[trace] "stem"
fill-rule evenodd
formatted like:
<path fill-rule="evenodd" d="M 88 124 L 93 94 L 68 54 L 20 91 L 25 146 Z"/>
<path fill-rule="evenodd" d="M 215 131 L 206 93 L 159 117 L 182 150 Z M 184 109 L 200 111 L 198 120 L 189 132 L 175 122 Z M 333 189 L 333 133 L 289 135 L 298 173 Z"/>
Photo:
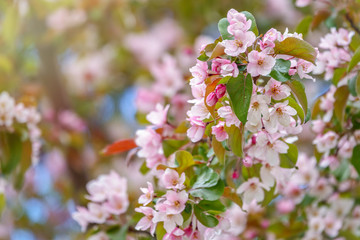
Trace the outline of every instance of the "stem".
<path fill-rule="evenodd" d="M 347 21 L 348 21 L 352 29 L 353 28 L 360 36 L 360 30 L 356 25 L 348 12 L 345 14 L 345 17 Z"/>

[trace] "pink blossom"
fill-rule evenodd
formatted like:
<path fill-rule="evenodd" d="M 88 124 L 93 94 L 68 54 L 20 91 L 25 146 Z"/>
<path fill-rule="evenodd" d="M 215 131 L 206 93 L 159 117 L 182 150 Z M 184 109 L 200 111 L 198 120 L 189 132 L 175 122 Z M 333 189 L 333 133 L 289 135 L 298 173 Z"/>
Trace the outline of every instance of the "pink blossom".
<path fill-rule="evenodd" d="M 295 203 L 290 199 L 282 199 L 276 203 L 276 207 L 278 211 L 282 214 L 287 214 L 293 211 L 295 207 Z"/>
<path fill-rule="evenodd" d="M 148 182 L 147 183 L 148 187 L 146 188 L 140 188 L 143 194 L 139 197 L 138 201 L 139 203 L 144 205 L 145 206 L 149 204 L 153 199 L 154 195 L 154 191 L 152 183 Z"/>
<path fill-rule="evenodd" d="M 340 219 L 330 211 L 325 215 L 324 222 L 325 228 L 324 230 L 327 235 L 331 237 L 335 237 L 338 235 L 339 231 L 341 228 L 343 223 L 341 217 Z"/>
<path fill-rule="evenodd" d="M 88 238 L 86 239 L 89 240 L 109 240 L 109 238 L 107 234 L 105 232 L 101 231 L 100 232 L 96 232 L 98 233 L 92 235 Z"/>
<path fill-rule="evenodd" d="M 169 104 L 164 107 L 160 104 L 158 103 L 155 108 L 155 110 L 149 113 L 146 117 L 147 120 L 153 124 L 159 127 L 162 127 L 167 121 L 167 114 L 170 106 Z"/>
<path fill-rule="evenodd" d="M 170 96 L 171 97 L 177 93 L 184 85 L 183 75 L 179 69 L 176 59 L 170 55 L 166 54 L 163 57 L 161 62 L 155 62 L 150 65 L 150 71 L 156 80 L 155 84 L 153 86 L 153 90 L 162 94 L 166 96 Z"/>
<path fill-rule="evenodd" d="M 232 204 L 228 209 L 225 214 L 228 219 L 230 223 L 230 228 L 226 231 L 235 236 L 237 236 L 243 232 L 246 228 L 247 220 L 247 213 L 241 209 L 238 205 L 234 204 Z"/>
<path fill-rule="evenodd" d="M 129 205 L 128 197 L 127 194 L 112 194 L 108 197 L 108 201 L 103 204 L 103 208 L 109 213 L 111 214 L 118 215 L 122 214 L 126 212 Z"/>
<path fill-rule="evenodd" d="M 270 188 L 266 185 L 260 182 L 258 178 L 254 177 L 249 179 L 245 182 L 241 184 L 237 190 L 238 195 L 239 194 L 244 194 L 244 203 L 249 204 L 251 203 L 254 198 L 256 202 L 260 202 L 264 200 L 264 189 L 268 191 Z"/>
<path fill-rule="evenodd" d="M 86 20 L 86 15 L 84 11 L 80 9 L 69 10 L 64 8 L 59 8 L 59 9 L 52 13 L 47 17 L 46 22 L 47 26 L 55 31 L 60 33 L 68 29 L 69 28 L 77 26 L 85 22 Z"/>
<path fill-rule="evenodd" d="M 350 159 L 353 154 L 353 149 L 356 145 L 356 142 L 354 137 L 349 137 L 345 136 L 341 138 L 338 144 L 339 151 L 338 152 L 339 156 L 341 157 Z"/>
<path fill-rule="evenodd" d="M 226 85 L 224 84 L 221 84 L 217 85 L 217 86 L 215 90 L 216 95 L 219 100 L 221 98 L 225 95 L 226 91 Z"/>
<path fill-rule="evenodd" d="M 261 75 L 265 76 L 269 74 L 275 64 L 275 60 L 273 57 L 266 54 L 262 52 L 259 52 L 255 50 L 254 50 L 250 52 L 248 56 L 249 62 L 247 66 L 247 70 L 249 74 L 250 73 L 252 77 L 255 77 Z"/>
<path fill-rule="evenodd" d="M 227 19 L 230 25 L 229 25 L 227 29 L 230 34 L 234 35 L 238 32 L 246 32 L 250 29 L 252 22 L 251 20 L 247 20 L 246 16 L 242 13 L 240 13 L 234 9 L 230 9 L 227 14 Z"/>
<path fill-rule="evenodd" d="M 203 84 L 193 85 L 191 87 L 192 94 L 195 99 L 204 99 L 206 90 L 206 85 L 205 83 L 201 83 Z"/>
<path fill-rule="evenodd" d="M 170 233 L 168 233 L 164 235 L 163 240 L 181 240 L 183 239 L 184 231 L 178 228 L 176 228 Z"/>
<path fill-rule="evenodd" d="M 275 104 L 274 107 L 270 113 L 270 119 L 269 123 L 264 122 L 266 128 L 270 133 L 274 133 L 278 128 L 278 124 L 280 124 L 285 127 L 289 126 L 291 122 L 291 116 L 293 116 L 297 114 L 296 110 L 288 105 L 288 101 L 286 99 L 286 101 L 278 103 Z"/>
<path fill-rule="evenodd" d="M 161 136 L 155 132 L 156 131 L 149 127 L 143 130 L 139 130 L 136 132 L 136 136 L 135 141 L 137 145 L 137 146 L 141 147 L 140 151 L 138 152 L 138 156 L 141 157 L 145 157 L 145 158 L 154 156 L 162 149 Z"/>
<path fill-rule="evenodd" d="M 314 139 L 313 144 L 315 144 L 317 149 L 320 153 L 323 153 L 328 151 L 335 147 L 336 147 L 338 140 L 339 137 L 338 136 L 335 132 L 331 131 L 329 131 L 323 135 L 321 135 L 317 136 L 315 140 Z"/>
<path fill-rule="evenodd" d="M 259 41 L 261 50 L 265 50 L 267 48 L 271 48 L 275 47 L 275 40 L 277 40 L 279 33 L 276 29 L 272 28 L 271 29 L 267 31 L 265 35 L 263 36 L 262 40 Z"/>
<path fill-rule="evenodd" d="M 296 0 L 296 6 L 299 7 L 304 7 L 308 5 L 313 1 L 311 0 Z"/>
<path fill-rule="evenodd" d="M 65 127 L 71 130 L 79 132 L 83 132 L 86 128 L 86 125 L 84 121 L 75 113 L 69 110 L 64 110 L 66 111 L 61 111 L 58 116 L 59 123 L 63 125 Z"/>
<path fill-rule="evenodd" d="M 312 131 L 318 134 L 320 134 L 324 131 L 326 124 L 323 120 L 319 119 L 315 120 L 312 120 Z"/>
<path fill-rule="evenodd" d="M 138 110 L 142 112 L 149 112 L 155 109 L 155 106 L 158 104 L 162 104 L 163 100 L 163 99 L 162 95 L 157 92 L 148 90 L 149 89 L 142 88 L 140 88 L 137 90 L 135 103 L 136 105 Z"/>
<path fill-rule="evenodd" d="M 140 230 L 144 231 L 150 228 L 150 232 L 153 237 L 156 229 L 156 223 L 153 222 L 153 219 L 155 215 L 155 211 L 152 208 L 148 207 L 138 207 L 140 208 L 135 208 L 135 211 L 141 213 L 143 213 L 145 216 L 141 218 L 135 227 L 136 230 Z"/>
<path fill-rule="evenodd" d="M 220 121 L 217 125 L 213 126 L 212 127 L 212 134 L 215 135 L 216 140 L 220 142 L 224 141 L 224 140 L 228 139 L 228 135 L 226 131 L 225 130 L 225 122 Z"/>
<path fill-rule="evenodd" d="M 279 153 L 287 153 L 289 147 L 286 143 L 271 136 L 267 133 L 263 131 L 257 135 L 256 141 L 256 145 L 250 148 L 249 151 L 249 155 L 257 158 L 261 160 L 265 161 L 271 165 L 278 165 L 279 163 Z"/>
<path fill-rule="evenodd" d="M 92 202 L 88 204 L 89 218 L 89 222 L 100 224 L 105 223 L 106 220 L 109 216 L 109 214 L 102 205 L 96 203 L 92 203 Z"/>
<path fill-rule="evenodd" d="M 255 34 L 251 31 L 247 32 L 237 31 L 234 36 L 235 36 L 235 40 L 225 40 L 221 43 L 225 48 L 224 52 L 228 55 L 236 57 L 240 54 L 245 52 L 247 48 L 251 46 L 254 42 L 256 38 Z"/>
<path fill-rule="evenodd" d="M 180 192 L 177 192 L 170 190 L 168 191 L 167 191 L 165 196 L 166 198 L 165 202 L 164 200 L 164 205 L 166 205 L 166 213 L 169 214 L 179 214 L 185 209 L 185 205 L 188 199 L 188 193 L 184 190 Z"/>
<path fill-rule="evenodd" d="M 160 222 L 164 222 L 164 227 L 167 233 L 170 233 L 175 229 L 177 225 L 180 226 L 183 224 L 183 218 L 181 214 L 168 214 L 164 212 L 156 212 L 154 215 L 153 222 L 156 223 Z"/>
<path fill-rule="evenodd" d="M 81 227 L 81 231 L 84 232 L 85 232 L 87 227 L 89 223 L 91 218 L 90 215 L 89 211 L 84 207 L 77 207 L 77 211 L 76 211 L 72 213 L 72 217 Z"/>
<path fill-rule="evenodd" d="M 289 96 L 291 91 L 290 87 L 285 84 L 282 84 L 282 83 L 271 78 L 268 82 L 265 87 L 265 93 L 266 95 L 271 97 L 275 100 L 281 100 Z"/>
<path fill-rule="evenodd" d="M 161 182 L 165 188 L 170 189 L 178 189 L 180 190 L 184 188 L 185 177 L 185 173 L 182 173 L 180 177 L 178 173 L 178 172 L 172 169 L 168 168 L 167 168 L 163 174 L 161 178 Z"/>
<path fill-rule="evenodd" d="M 191 68 L 190 67 L 190 72 L 191 72 L 193 77 L 190 81 L 190 85 L 195 85 L 203 83 L 205 79 L 206 79 L 208 75 L 207 70 L 208 72 L 208 66 L 206 62 L 203 62 L 199 60 L 197 60 L 197 64 Z"/>
<path fill-rule="evenodd" d="M 215 92 L 211 92 L 207 97 L 206 100 L 206 104 L 209 106 L 213 106 L 217 103 L 218 99 Z"/>
<path fill-rule="evenodd" d="M 318 197 L 316 198 L 320 200 L 324 200 L 326 199 L 333 193 L 333 189 L 327 180 L 328 179 L 321 177 L 323 178 L 318 179 L 313 187 L 310 189 L 309 194 L 312 196 Z"/>
<path fill-rule="evenodd" d="M 268 104 L 270 103 L 270 99 L 268 96 L 264 95 L 259 95 L 256 94 L 252 95 L 251 100 L 249 111 L 247 118 L 247 119 L 252 125 L 256 125 L 260 123 L 261 123 L 261 117 L 263 117 L 266 119 L 270 118 L 269 117 L 269 111 Z"/>
<path fill-rule="evenodd" d="M 314 78 L 307 74 L 309 73 L 314 69 L 314 65 L 310 62 L 306 61 L 302 59 L 299 59 L 297 62 L 297 72 L 299 76 L 302 80 L 304 78 L 308 79 L 312 79 L 315 80 Z"/>
<path fill-rule="evenodd" d="M 205 125 L 201 126 L 202 125 L 192 125 L 187 131 L 187 136 L 190 138 L 192 142 L 197 142 L 201 140 L 202 139 L 205 132 Z"/>
<path fill-rule="evenodd" d="M 15 112 L 14 113 L 15 104 L 15 100 L 6 92 L 2 92 L 0 95 L 0 126 L 4 126 L 9 127 L 13 124 L 13 119 Z"/>
<path fill-rule="evenodd" d="M 225 119 L 226 126 L 229 127 L 232 125 L 238 126 L 240 125 L 240 121 L 236 116 L 232 110 L 230 106 L 223 106 L 218 109 L 218 113 L 220 117 Z"/>

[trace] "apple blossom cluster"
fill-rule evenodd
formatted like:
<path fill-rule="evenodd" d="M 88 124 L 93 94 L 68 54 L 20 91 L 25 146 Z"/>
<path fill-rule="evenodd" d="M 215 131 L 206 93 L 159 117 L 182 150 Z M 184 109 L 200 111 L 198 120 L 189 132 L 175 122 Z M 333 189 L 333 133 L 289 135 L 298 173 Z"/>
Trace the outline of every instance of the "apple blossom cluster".
<path fill-rule="evenodd" d="M 193 77 L 190 82 L 194 99 L 189 102 L 194 104 L 187 114 L 191 126 L 186 133 L 193 143 L 204 139 L 204 135 L 215 138 L 219 143 L 228 140 L 233 132 L 245 132 L 245 140 L 242 147 L 240 142 L 231 147 L 242 148 L 241 158 L 245 167 L 251 167 L 257 164 L 261 165 L 260 176 L 249 178 L 238 188 L 237 193 L 242 195 L 244 203 L 249 204 L 254 198 L 258 202 L 264 201 L 264 193 L 276 184 L 286 183 L 285 179 L 274 179 L 274 173 L 280 172 L 280 166 L 285 165 L 279 161 L 283 156 L 289 154 L 289 148 L 296 138 L 292 137 L 302 131 L 300 115 L 301 107 L 296 103 L 291 78 L 297 74 L 299 78 L 312 78 L 308 75 L 313 69 L 314 65 L 310 62 L 290 55 L 278 54 L 276 45 L 289 38 L 302 40 L 300 35 L 286 32 L 283 34 L 272 28 L 261 38 L 257 38 L 251 28 L 253 22 L 244 14 L 232 9 L 227 14 L 228 25 L 226 30 L 230 35 L 229 39 L 218 42 L 210 58 L 206 61 L 198 60 L 197 64 L 190 69 Z M 240 105 L 236 102 L 246 93 L 248 98 L 248 111 L 246 100 Z M 279 72 L 275 73 L 280 68 L 284 68 L 283 74 Z M 288 77 L 289 81 L 280 76 Z M 216 51 L 218 56 L 213 56 Z M 242 84 L 247 86 L 243 89 Z"/>
<path fill-rule="evenodd" d="M 31 159 L 33 164 L 37 164 L 39 160 L 39 156 L 41 145 L 41 131 L 38 126 L 41 119 L 40 115 L 36 108 L 32 106 L 25 106 L 23 102 L 16 103 L 15 99 L 10 96 L 7 92 L 1 92 L 0 97 L 0 129 L 8 133 L 12 133 L 16 131 L 21 131 L 25 125 L 25 131 L 28 136 L 27 137 L 31 142 Z"/>
<path fill-rule="evenodd" d="M 127 189 L 127 179 L 120 176 L 112 170 L 108 175 L 101 175 L 96 179 L 89 182 L 86 187 L 89 194 L 85 197 L 90 201 L 86 207 L 77 206 L 77 211 L 72 214 L 73 218 L 79 223 L 82 231 L 86 231 L 89 224 L 97 224 L 112 223 L 121 224 L 119 216 L 127 212 L 129 204 Z"/>
<path fill-rule="evenodd" d="M 325 51 L 320 52 L 316 63 L 317 67 L 313 72 L 315 74 L 322 74 L 325 72 L 324 80 L 329 80 L 333 78 L 335 69 L 340 68 L 344 65 L 349 63 L 351 59 L 353 54 L 350 49 L 350 44 L 355 32 L 342 28 L 337 29 L 335 28 L 331 28 L 331 33 L 326 34 L 320 41 L 319 48 Z M 356 72 L 358 69 L 356 68 L 352 71 Z"/>

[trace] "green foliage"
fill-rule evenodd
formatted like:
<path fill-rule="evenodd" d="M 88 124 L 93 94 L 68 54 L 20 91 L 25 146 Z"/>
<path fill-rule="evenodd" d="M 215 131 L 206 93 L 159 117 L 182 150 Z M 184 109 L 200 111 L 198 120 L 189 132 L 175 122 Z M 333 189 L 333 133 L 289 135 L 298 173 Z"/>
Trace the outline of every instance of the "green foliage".
<path fill-rule="evenodd" d="M 225 163 L 225 155 L 226 151 L 224 147 L 221 142 L 218 142 L 215 137 L 213 137 L 212 142 L 212 146 L 215 154 L 219 161 L 222 165 Z"/>
<path fill-rule="evenodd" d="M 163 222 L 159 222 L 156 227 L 156 232 L 155 230 L 156 235 L 156 239 L 158 240 L 162 240 L 166 233 L 166 229 L 165 231 L 163 224 L 164 226 Z"/>
<path fill-rule="evenodd" d="M 224 187 L 225 187 L 224 183 L 220 178 L 215 186 L 206 188 L 199 188 L 191 190 L 190 193 L 192 196 L 202 198 L 202 199 L 212 201 L 217 200 L 223 195 L 224 191 Z"/>
<path fill-rule="evenodd" d="M 287 144 L 289 147 L 287 153 L 283 154 L 279 154 L 280 160 L 280 167 L 285 168 L 294 168 L 296 165 L 298 158 L 298 150 L 296 145 L 287 143 Z"/>
<path fill-rule="evenodd" d="M 341 129 L 342 128 L 344 120 L 345 115 L 345 111 L 346 105 L 348 98 L 349 94 L 349 90 L 348 86 L 345 85 L 338 88 L 334 94 L 335 101 L 334 104 L 334 114 L 336 118 L 340 124 Z"/>
<path fill-rule="evenodd" d="M 288 55 L 302 59 L 311 62 L 315 64 L 315 62 L 317 54 L 315 49 L 310 44 L 303 40 L 293 37 L 289 37 L 284 40 L 280 42 L 278 41 L 275 42 L 275 46 L 274 48 L 275 54 L 283 54 Z"/>
<path fill-rule="evenodd" d="M 285 99 L 289 101 L 288 105 L 295 109 L 297 112 L 297 116 L 300 117 L 302 123 L 303 122 L 305 121 L 305 116 L 304 111 L 293 97 L 289 97 Z"/>
<path fill-rule="evenodd" d="M 347 160 L 343 159 L 338 167 L 338 168 L 333 171 L 333 175 L 335 176 L 338 181 L 344 181 L 349 178 L 350 174 L 350 169 L 349 162 Z"/>
<path fill-rule="evenodd" d="M 243 125 L 240 125 L 240 128 L 239 128 L 234 125 L 230 126 L 232 127 L 226 128 L 226 130 L 229 136 L 228 143 L 229 141 L 229 145 L 233 153 L 237 156 L 242 157 L 243 155 L 243 138 L 244 130 Z"/>
<path fill-rule="evenodd" d="M 162 142 L 163 149 L 165 157 L 168 157 L 175 152 L 181 147 L 188 143 L 188 140 L 181 140 L 167 139 Z"/>
<path fill-rule="evenodd" d="M 305 90 L 303 83 L 297 80 L 287 81 L 286 83 L 290 88 L 300 104 L 301 104 L 303 111 L 304 109 L 304 114 L 307 115 L 308 113 L 308 102 Z"/>
<path fill-rule="evenodd" d="M 235 114 L 241 122 L 245 125 L 251 100 L 252 91 L 253 87 L 253 82 L 252 78 L 249 73 L 245 79 L 245 75 L 239 74 L 239 76 L 235 78 L 231 78 L 228 82 L 226 88 L 229 95 L 232 107 Z"/>
<path fill-rule="evenodd" d="M 354 167 L 359 175 L 360 177 L 360 145 L 358 145 L 354 147 L 353 152 L 351 159 L 351 163 Z"/>
<path fill-rule="evenodd" d="M 184 172 L 187 168 L 193 166 L 195 163 L 193 159 L 193 157 L 189 152 L 182 150 L 180 150 L 176 152 L 175 157 L 176 163 L 178 164 L 178 168 L 177 169 L 179 173 L 180 173 Z"/>
<path fill-rule="evenodd" d="M 334 74 L 332 80 L 333 83 L 336 87 L 338 83 L 344 76 L 345 78 L 346 72 L 346 68 L 337 68 L 336 70 L 335 68 Z"/>
<path fill-rule="evenodd" d="M 311 15 L 307 16 L 301 20 L 301 21 L 296 28 L 295 32 L 303 34 L 304 39 L 305 38 L 309 31 L 311 25 L 313 21 L 313 16 L 309 16 Z"/>
<path fill-rule="evenodd" d="M 226 211 L 225 207 L 219 200 L 215 201 L 209 201 L 203 200 L 198 203 L 198 204 L 194 206 L 194 211 L 195 215 L 200 222 L 205 226 L 211 228 L 216 226 L 219 222 L 215 215 L 217 215 L 221 213 Z"/>
<path fill-rule="evenodd" d="M 221 35 L 224 40 L 229 39 L 233 39 L 233 37 L 229 32 L 228 34 L 227 27 L 230 25 L 227 19 L 228 18 L 222 18 L 218 23 L 218 29 Z"/>
<path fill-rule="evenodd" d="M 256 22 L 255 18 L 251 13 L 246 11 L 242 11 L 241 13 L 243 13 L 246 17 L 247 19 L 252 21 L 252 24 L 250 28 L 250 31 L 254 32 L 254 33 L 257 37 L 259 34 L 259 33 Z"/>
<path fill-rule="evenodd" d="M 284 82 L 288 81 L 291 77 L 288 73 L 291 65 L 291 62 L 287 60 L 281 59 L 276 59 L 276 63 L 273 68 L 270 74 L 269 75 L 276 80 L 281 81 L 279 82 Z"/>
<path fill-rule="evenodd" d="M 353 95 L 355 97 L 359 95 L 360 95 L 360 76 L 359 74 L 354 77 L 350 79 L 349 80 L 348 84 L 349 90 L 352 96 Z"/>
<path fill-rule="evenodd" d="M 359 63 L 360 59 L 360 47 L 358 47 L 355 52 L 351 59 L 347 68 L 348 73 L 349 72 Z"/>
<path fill-rule="evenodd" d="M 219 176 L 213 169 L 206 166 L 202 167 L 197 175 L 195 175 L 195 179 L 192 189 L 203 188 L 207 188 L 215 186 L 218 182 L 219 178 Z"/>

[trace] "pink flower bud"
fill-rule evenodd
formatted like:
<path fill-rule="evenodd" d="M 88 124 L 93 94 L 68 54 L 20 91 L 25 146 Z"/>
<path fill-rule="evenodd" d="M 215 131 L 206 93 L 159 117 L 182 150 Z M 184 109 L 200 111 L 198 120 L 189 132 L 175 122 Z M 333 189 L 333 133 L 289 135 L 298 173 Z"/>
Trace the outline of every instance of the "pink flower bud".
<path fill-rule="evenodd" d="M 226 85 L 222 84 L 221 84 L 217 86 L 215 90 L 217 98 L 219 99 L 223 97 L 225 95 L 226 91 Z"/>
<path fill-rule="evenodd" d="M 264 228 L 268 228 L 270 224 L 270 221 L 266 219 L 265 219 L 261 221 L 261 227 Z"/>
<path fill-rule="evenodd" d="M 206 104 L 209 106 L 213 106 L 217 103 L 218 99 L 215 92 L 211 92 L 208 96 L 206 100 Z"/>
<path fill-rule="evenodd" d="M 278 202 L 277 203 L 276 207 L 279 213 L 280 212 L 282 214 L 286 214 L 292 211 L 295 207 L 295 205 L 293 201 L 291 200 L 283 199 Z"/>
<path fill-rule="evenodd" d="M 234 179 L 238 179 L 239 178 L 239 174 L 237 170 L 234 170 L 232 174 L 232 178 Z"/>
<path fill-rule="evenodd" d="M 251 167 L 253 165 L 253 161 L 251 157 L 247 156 L 243 159 L 243 163 L 245 167 Z"/>

